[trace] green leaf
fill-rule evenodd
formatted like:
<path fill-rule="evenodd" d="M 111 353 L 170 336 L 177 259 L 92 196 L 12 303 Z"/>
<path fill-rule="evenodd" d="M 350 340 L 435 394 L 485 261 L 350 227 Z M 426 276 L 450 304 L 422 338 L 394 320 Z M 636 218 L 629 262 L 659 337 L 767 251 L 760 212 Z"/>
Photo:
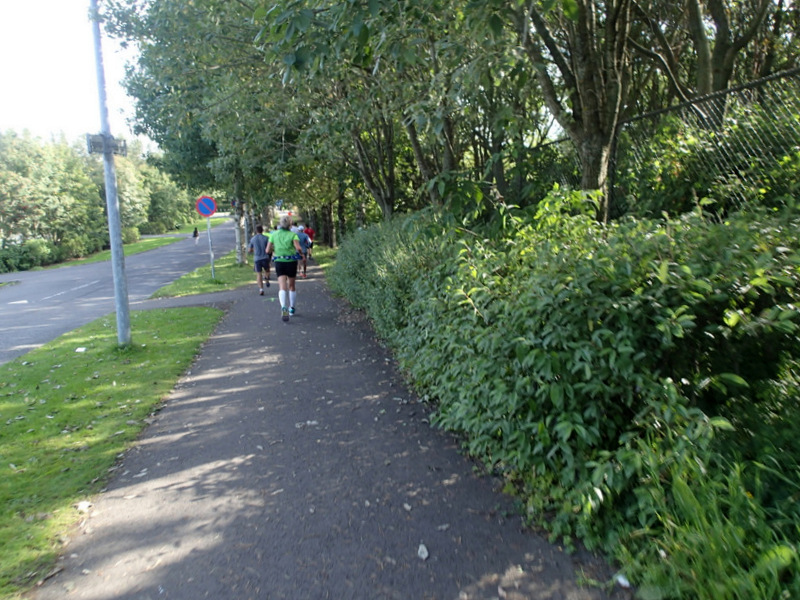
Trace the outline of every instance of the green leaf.
<path fill-rule="evenodd" d="M 722 373 L 717 377 L 728 384 L 749 388 L 748 382 L 740 376 L 736 374 L 732 373 Z"/>
<path fill-rule="evenodd" d="M 496 14 L 492 14 L 489 20 L 489 25 L 495 37 L 501 37 L 503 32 L 504 26 L 502 19 Z"/>
<path fill-rule="evenodd" d="M 733 425 L 728 420 L 723 417 L 716 416 L 709 419 L 710 425 L 716 429 L 728 431 L 734 431 L 735 429 Z"/>
<path fill-rule="evenodd" d="M 370 35 L 370 29 L 365 23 L 360 29 L 358 36 L 358 43 L 361 48 L 365 47 L 369 41 Z"/>
<path fill-rule="evenodd" d="M 789 545 L 783 544 L 774 547 L 763 554 L 759 559 L 756 565 L 756 571 L 760 573 L 780 571 L 790 566 L 793 561 L 797 559 L 797 551 Z"/>
<path fill-rule="evenodd" d="M 659 266 L 657 275 L 662 284 L 666 284 L 668 280 L 669 268 L 669 263 L 663 260 Z"/>
<path fill-rule="evenodd" d="M 741 320 L 741 315 L 736 311 L 730 310 L 726 310 L 724 316 L 724 320 L 725 324 L 732 328 L 736 326 Z"/>
<path fill-rule="evenodd" d="M 295 26 L 298 31 L 303 32 L 307 30 L 311 24 L 313 17 L 313 12 L 309 9 L 302 10 L 294 21 Z"/>
<path fill-rule="evenodd" d="M 563 396 L 564 398 L 563 388 L 561 384 L 551 384 L 550 387 L 550 397 L 552 404 L 559 409 L 563 408 Z"/>
<path fill-rule="evenodd" d="M 774 293 L 774 287 L 770 283 L 768 278 L 764 276 L 759 276 L 750 281 L 750 285 L 754 287 L 759 288 L 769 293 Z"/>
<path fill-rule="evenodd" d="M 577 21 L 579 14 L 579 10 L 578 5 L 576 0 L 562 0 L 562 9 L 566 17 L 571 20 Z"/>

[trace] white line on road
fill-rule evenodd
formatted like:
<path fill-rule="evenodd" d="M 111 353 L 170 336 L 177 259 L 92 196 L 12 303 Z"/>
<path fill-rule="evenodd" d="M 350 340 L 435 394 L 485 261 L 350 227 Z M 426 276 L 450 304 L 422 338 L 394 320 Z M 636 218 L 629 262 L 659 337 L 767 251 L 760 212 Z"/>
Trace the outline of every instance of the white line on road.
<path fill-rule="evenodd" d="M 69 292 L 73 292 L 96 284 L 100 282 L 100 280 L 96 280 L 67 290 L 64 290 L 55 294 L 42 298 L 42 300 L 48 300 L 64 294 Z"/>

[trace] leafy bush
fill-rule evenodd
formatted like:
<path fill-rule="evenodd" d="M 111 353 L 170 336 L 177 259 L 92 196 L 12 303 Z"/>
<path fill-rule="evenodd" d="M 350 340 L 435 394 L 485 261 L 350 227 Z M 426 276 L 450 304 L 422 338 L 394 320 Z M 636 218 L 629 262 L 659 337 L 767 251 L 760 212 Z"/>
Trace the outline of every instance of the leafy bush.
<path fill-rule="evenodd" d="M 638 597 L 646 599 L 695 598 L 702 600 L 797 597 L 800 592 L 800 580 L 796 576 L 800 567 L 800 556 L 798 552 L 796 522 L 794 535 L 782 535 L 786 530 L 768 526 L 768 518 L 756 490 L 748 485 L 753 476 L 746 476 L 743 466 L 705 463 L 701 458 L 713 460 L 707 445 L 701 444 L 692 456 L 684 455 L 680 461 L 666 460 L 658 445 L 641 444 L 643 472 L 648 484 L 639 488 L 640 492 L 647 493 L 658 508 L 658 536 L 647 535 L 648 544 L 631 544 L 636 538 L 635 534 L 617 552 L 631 577 L 640 582 Z"/>
<path fill-rule="evenodd" d="M 391 338 L 405 327 L 408 306 L 414 299 L 414 288 L 417 279 L 429 266 L 427 259 L 436 242 L 432 235 L 425 235 L 424 212 L 415 217 L 397 218 L 381 227 L 373 227 L 356 232 L 351 239 L 338 250 L 336 263 L 330 269 L 329 276 L 332 288 L 337 292 L 347 297 L 351 304 L 366 311 L 372 319 L 377 332 L 383 337 Z"/>
<path fill-rule="evenodd" d="M 26 270 L 54 263 L 59 260 L 59 255 L 56 247 L 51 243 L 42 239 L 32 239 L 20 244 L 10 244 L 0 249 L 0 272 L 5 273 Z"/>
<path fill-rule="evenodd" d="M 20 270 L 20 264 L 22 264 L 25 251 L 21 245 L 14 244 L 10 244 L 0 248 L 0 273 L 5 273 L 14 272 Z"/>
<path fill-rule="evenodd" d="M 128 244 L 137 242 L 140 238 L 140 234 L 137 227 L 124 227 L 122 230 L 122 240 L 123 244 Z"/>
<path fill-rule="evenodd" d="M 168 231 L 168 227 L 162 222 L 146 222 L 139 225 L 139 230 L 141 234 L 150 235 L 154 235 L 163 234 Z"/>
<path fill-rule="evenodd" d="M 771 440 L 800 440 L 800 406 L 794 386 L 800 352 L 798 218 L 763 212 L 731 215 L 725 222 L 712 221 L 697 211 L 669 221 L 624 220 L 606 226 L 593 221 L 594 206 L 580 194 L 556 191 L 539 204 L 535 216 L 513 219 L 501 235 L 484 236 L 465 227 L 444 226 L 442 216 L 431 213 L 366 230 L 348 241 L 339 252 L 332 285 L 368 312 L 380 334 L 389 341 L 418 391 L 436 403 L 435 424 L 464 434 L 466 449 L 504 477 L 523 496 L 530 516 L 569 543 L 576 536 L 591 546 L 622 554 L 641 581 L 655 584 L 668 576 L 636 567 L 637 561 L 660 562 L 648 549 L 669 546 L 673 568 L 689 555 L 675 555 L 699 526 L 684 514 L 689 497 L 720 501 L 713 519 L 732 519 L 717 530 L 723 541 L 738 534 L 737 520 L 749 518 L 744 534 L 754 548 L 734 557 L 737 571 L 753 575 L 747 591 L 785 589 L 785 564 L 795 564 L 798 540 L 798 453 L 779 453 Z M 725 548 L 704 548 L 707 569 L 694 580 L 659 593 L 671 598 L 714 577 L 713 560 L 724 560 Z M 754 574 L 776 547 L 783 560 L 770 577 Z M 751 501 L 733 507 L 721 490 L 735 488 Z M 686 465 L 697 465 L 700 471 L 687 474 Z M 674 494 L 680 488 L 684 505 Z"/>
<path fill-rule="evenodd" d="M 26 255 L 25 263 L 27 263 L 26 270 L 38 266 L 44 266 L 52 263 L 56 261 L 55 253 L 55 249 L 52 243 L 43 239 L 32 239 L 27 241 L 22 245 Z"/>
<path fill-rule="evenodd" d="M 66 260 L 72 258 L 78 258 L 86 256 L 89 252 L 90 241 L 88 235 L 84 234 L 71 233 L 66 235 L 59 246 L 60 260 Z"/>

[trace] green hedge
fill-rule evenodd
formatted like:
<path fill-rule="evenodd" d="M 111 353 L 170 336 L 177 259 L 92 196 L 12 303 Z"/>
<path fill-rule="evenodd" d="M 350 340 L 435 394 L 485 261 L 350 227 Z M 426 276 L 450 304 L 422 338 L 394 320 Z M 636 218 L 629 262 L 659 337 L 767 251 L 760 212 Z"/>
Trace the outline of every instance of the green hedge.
<path fill-rule="evenodd" d="M 530 517 L 569 544 L 574 537 L 617 556 L 645 597 L 778 598 L 782 592 L 800 594 L 797 553 L 800 491 L 800 413 L 796 380 L 800 342 L 798 217 L 763 212 L 733 215 L 721 223 L 696 212 L 671 221 L 624 220 L 604 227 L 591 219 L 595 207 L 579 195 L 555 191 L 529 216 L 521 214 L 503 235 L 481 236 L 478 232 L 444 225 L 441 217 L 425 213 L 366 230 L 342 245 L 331 276 L 332 286 L 366 310 L 420 392 L 435 405 L 435 424 L 464 435 L 466 449 L 501 475 L 523 500 Z M 705 518 L 691 507 L 703 505 Z M 681 578 L 675 574 L 693 564 Z"/>

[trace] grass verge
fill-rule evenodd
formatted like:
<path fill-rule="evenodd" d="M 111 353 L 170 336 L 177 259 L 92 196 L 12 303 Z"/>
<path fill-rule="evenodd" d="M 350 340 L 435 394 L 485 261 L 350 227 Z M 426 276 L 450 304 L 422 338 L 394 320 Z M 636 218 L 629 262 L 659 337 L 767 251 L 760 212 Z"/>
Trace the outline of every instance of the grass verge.
<path fill-rule="evenodd" d="M 0 547 L 0 599 L 16 598 L 33 583 L 45 577 L 56 562 L 66 536 L 79 517 L 75 504 L 100 490 L 120 455 L 140 433 L 180 376 L 184 373 L 224 313 L 216 309 L 199 307 L 133 312 L 130 317 L 135 341 L 129 348 L 118 348 L 113 314 L 64 335 L 50 343 L 0 367 Z"/>
<path fill-rule="evenodd" d="M 153 294 L 152 298 L 185 296 L 233 289 L 248 284 L 255 284 L 255 274 L 253 270 L 252 260 L 247 264 L 240 265 L 236 263 L 235 250 L 215 260 L 214 277 L 212 278 L 210 264 L 199 268 L 194 271 L 183 276 L 172 283 L 159 289 Z M 274 272 L 272 276 L 274 282 Z"/>
<path fill-rule="evenodd" d="M 337 251 L 337 249 L 324 246 L 315 246 L 312 251 L 313 261 L 322 268 L 323 272 L 327 273 L 327 271 L 335 262 Z"/>
<path fill-rule="evenodd" d="M 172 283 L 158 290 L 153 294 L 152 298 L 183 296 L 213 292 L 236 288 L 250 284 L 255 285 L 255 275 L 253 271 L 252 256 L 249 257 L 249 264 L 237 265 L 234 251 L 215 261 L 214 277 L 212 278 L 209 264 L 183 276 Z M 313 261 L 325 272 L 335 261 L 337 249 L 325 247 L 315 247 L 313 251 Z M 273 269 L 271 276 L 274 285 L 275 275 Z"/>
<path fill-rule="evenodd" d="M 204 218 L 193 223 L 186 225 L 164 237 L 148 237 L 135 242 L 123 245 L 124 256 L 129 256 L 151 250 L 183 240 L 182 236 L 191 234 L 196 226 L 202 234 L 208 228 Z M 101 262 L 111 259 L 111 249 L 98 252 L 86 257 L 43 267 L 48 269 Z M 224 223 L 230 218 L 227 215 L 211 218 L 211 226 L 215 227 Z"/>
<path fill-rule="evenodd" d="M 183 226 L 177 230 L 177 233 L 187 234 L 191 234 L 196 226 L 201 233 L 206 230 L 208 225 L 205 218 L 201 218 L 194 222 Z M 231 218 L 229 213 L 217 213 L 211 217 L 211 227 L 213 228 L 226 222 Z"/>
<path fill-rule="evenodd" d="M 180 241 L 185 238 L 179 237 L 159 237 L 142 239 L 136 242 L 124 245 L 123 250 L 125 256 L 129 256 L 151 250 Z M 42 268 L 47 269 L 59 268 L 66 266 L 73 266 L 101 262 L 106 261 L 111 259 L 111 250 L 104 250 L 83 258 L 71 260 L 66 262 L 50 265 Z"/>

